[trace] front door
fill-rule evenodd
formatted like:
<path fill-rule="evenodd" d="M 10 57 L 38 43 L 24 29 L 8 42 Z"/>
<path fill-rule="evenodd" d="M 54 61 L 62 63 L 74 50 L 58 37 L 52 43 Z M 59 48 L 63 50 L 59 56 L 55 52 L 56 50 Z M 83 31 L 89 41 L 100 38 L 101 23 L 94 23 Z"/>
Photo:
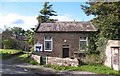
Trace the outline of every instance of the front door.
<path fill-rule="evenodd" d="M 63 58 L 69 57 L 69 48 L 63 48 Z"/>

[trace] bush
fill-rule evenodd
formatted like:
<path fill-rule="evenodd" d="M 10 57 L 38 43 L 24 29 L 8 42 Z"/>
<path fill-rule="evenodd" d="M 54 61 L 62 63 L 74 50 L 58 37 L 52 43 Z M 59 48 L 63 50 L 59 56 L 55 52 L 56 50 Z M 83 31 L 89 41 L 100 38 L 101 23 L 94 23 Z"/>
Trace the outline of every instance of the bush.
<path fill-rule="evenodd" d="M 36 60 L 31 59 L 30 59 L 29 63 L 35 65 L 39 64 L 35 61 Z"/>
<path fill-rule="evenodd" d="M 30 50 L 33 54 L 34 51 L 34 46 L 32 46 Z"/>
<path fill-rule="evenodd" d="M 18 46 L 18 41 L 15 39 L 12 38 L 8 38 L 3 40 L 4 49 L 16 49 Z"/>
<path fill-rule="evenodd" d="M 96 50 L 100 51 L 100 64 L 104 64 L 105 59 L 106 61 L 106 57 L 105 53 L 106 47 L 108 41 L 109 40 L 104 37 L 100 37 L 96 43 L 97 47 L 98 45 L 99 47 L 98 46 Z"/>
<path fill-rule="evenodd" d="M 86 57 L 84 61 L 86 64 L 99 64 L 100 62 L 99 63 L 100 60 L 99 55 L 93 54 L 89 55 L 86 55 Z"/>

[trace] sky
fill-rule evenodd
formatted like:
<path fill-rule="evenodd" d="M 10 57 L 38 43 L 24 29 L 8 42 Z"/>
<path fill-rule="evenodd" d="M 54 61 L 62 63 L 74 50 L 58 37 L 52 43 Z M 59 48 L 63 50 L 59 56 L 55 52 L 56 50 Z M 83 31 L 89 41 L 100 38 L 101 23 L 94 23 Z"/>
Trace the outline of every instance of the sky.
<path fill-rule="evenodd" d="M 26 30 L 32 28 L 33 26 L 34 28 L 36 24 L 37 26 L 37 22 L 38 23 L 36 18 L 39 14 L 39 12 L 43 7 L 44 2 L 0 2 L 0 28 L 3 29 L 6 27 L 21 27 Z M 85 5 L 85 2 L 50 2 L 50 4 L 53 4 L 53 10 L 55 10 L 56 11 L 58 16 L 54 17 L 52 17 L 50 18 L 58 19 L 58 21 L 75 21 L 73 20 L 78 21 L 88 21 L 94 18 L 94 16 L 90 15 L 92 16 L 86 16 L 86 15 L 81 8 L 80 4 L 81 5 Z"/>

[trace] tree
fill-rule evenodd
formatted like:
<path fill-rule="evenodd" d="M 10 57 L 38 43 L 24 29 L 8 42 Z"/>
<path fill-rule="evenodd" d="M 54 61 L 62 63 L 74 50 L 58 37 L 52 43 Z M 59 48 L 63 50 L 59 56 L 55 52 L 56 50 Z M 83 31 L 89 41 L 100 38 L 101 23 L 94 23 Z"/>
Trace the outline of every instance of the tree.
<path fill-rule="evenodd" d="M 28 41 L 27 41 L 30 45 L 34 45 L 34 29 L 32 27 L 31 30 L 27 30 L 25 33 L 25 34 L 28 38 Z"/>
<path fill-rule="evenodd" d="M 3 40 L 3 45 L 4 49 L 17 49 L 18 47 L 18 41 L 16 39 L 12 38 L 7 38 Z"/>
<path fill-rule="evenodd" d="M 57 14 L 54 14 L 57 12 L 53 10 L 52 7 L 54 5 L 50 4 L 49 6 L 49 2 L 45 2 L 43 6 L 42 10 L 40 10 L 40 14 L 37 18 L 39 23 L 48 22 L 54 22 L 55 20 L 54 19 L 50 19 L 50 16 L 57 16 Z"/>
<path fill-rule="evenodd" d="M 10 28 L 9 27 L 5 27 L 5 29 L 2 33 L 3 39 L 7 38 L 11 36 L 12 36 L 12 32 Z"/>
<path fill-rule="evenodd" d="M 6 49 L 16 49 L 18 44 L 18 41 L 14 38 L 13 33 L 11 30 L 11 28 L 6 28 L 5 31 L 2 32 L 3 39 L 2 37 L 3 41 L 2 39 L 3 47 Z"/>
<path fill-rule="evenodd" d="M 89 37 L 88 38 L 88 43 L 89 43 L 88 47 L 87 54 L 99 54 L 99 51 L 95 49 L 97 49 L 97 45 L 95 43 L 97 40 L 97 36 L 98 32 L 94 33 L 90 33 Z"/>
<path fill-rule="evenodd" d="M 34 29 L 36 28 L 31 28 L 31 29 L 26 31 L 25 34 L 28 38 L 28 39 L 27 43 L 31 46 L 30 49 L 31 52 L 35 51 L 34 50 Z"/>
<path fill-rule="evenodd" d="M 91 35 L 91 38 L 94 40 L 95 39 L 94 43 L 89 42 L 90 45 L 88 46 L 92 47 L 93 45 L 96 46 L 96 49 L 93 50 L 96 51 L 96 50 L 100 52 L 100 57 L 102 62 L 101 63 L 104 61 L 105 57 L 105 51 L 106 45 L 108 40 L 113 39 L 119 40 L 120 38 L 120 36 L 118 32 L 120 29 L 120 12 L 119 14 L 120 10 L 120 1 L 118 2 L 87 2 L 86 5 L 81 5 L 81 6 L 83 10 L 86 14 L 86 15 L 90 16 L 88 15 L 93 15 L 96 17 L 90 21 L 95 25 L 98 30 L 98 34 Z M 87 48 L 90 49 L 92 48 Z"/>
<path fill-rule="evenodd" d="M 20 27 L 16 27 L 10 28 L 11 27 L 7 27 L 6 26 L 5 31 L 2 32 L 3 40 L 2 39 L 4 48 L 11 49 L 21 49 L 20 46 L 22 46 L 17 44 L 21 41 L 18 41 L 17 37 L 18 38 L 20 36 L 25 36 L 25 30 Z"/>
<path fill-rule="evenodd" d="M 15 27 L 11 28 L 12 33 L 17 36 L 21 36 L 20 35 L 24 36 L 25 34 L 25 30 L 20 27 Z"/>
<path fill-rule="evenodd" d="M 119 26 L 120 22 L 120 8 L 119 10 L 120 6 L 120 1 L 118 2 L 95 2 L 91 3 L 91 2 L 86 3 L 90 6 L 83 6 L 82 4 L 82 8 L 87 15 L 92 15 L 96 16 L 92 21 L 93 24 L 97 26 L 96 27 L 100 30 L 99 36 L 102 36 L 108 39 L 118 39 L 116 40 L 120 39 L 120 34 L 119 36 L 118 32 L 120 28 L 120 24 Z"/>

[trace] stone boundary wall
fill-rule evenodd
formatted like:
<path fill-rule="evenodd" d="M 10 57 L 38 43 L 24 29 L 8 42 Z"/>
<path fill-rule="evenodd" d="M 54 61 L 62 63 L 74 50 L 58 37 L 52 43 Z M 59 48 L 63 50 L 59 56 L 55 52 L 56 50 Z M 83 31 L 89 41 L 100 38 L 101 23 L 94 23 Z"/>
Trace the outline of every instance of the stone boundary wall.
<path fill-rule="evenodd" d="M 36 62 L 40 64 L 40 62 L 41 56 L 37 55 L 31 54 L 31 58 L 33 58 Z"/>
<path fill-rule="evenodd" d="M 79 64 L 79 60 L 78 62 L 77 58 L 73 59 L 68 58 L 64 58 L 52 57 L 46 57 L 46 64 L 56 65 L 63 66 L 78 66 Z M 41 56 L 32 54 L 30 55 L 31 57 L 32 58 L 37 62 L 40 64 L 41 62 Z"/>
<path fill-rule="evenodd" d="M 56 65 L 63 66 L 78 66 L 79 64 L 78 60 L 75 58 L 76 59 L 64 58 L 52 57 L 46 57 L 46 64 Z"/>

